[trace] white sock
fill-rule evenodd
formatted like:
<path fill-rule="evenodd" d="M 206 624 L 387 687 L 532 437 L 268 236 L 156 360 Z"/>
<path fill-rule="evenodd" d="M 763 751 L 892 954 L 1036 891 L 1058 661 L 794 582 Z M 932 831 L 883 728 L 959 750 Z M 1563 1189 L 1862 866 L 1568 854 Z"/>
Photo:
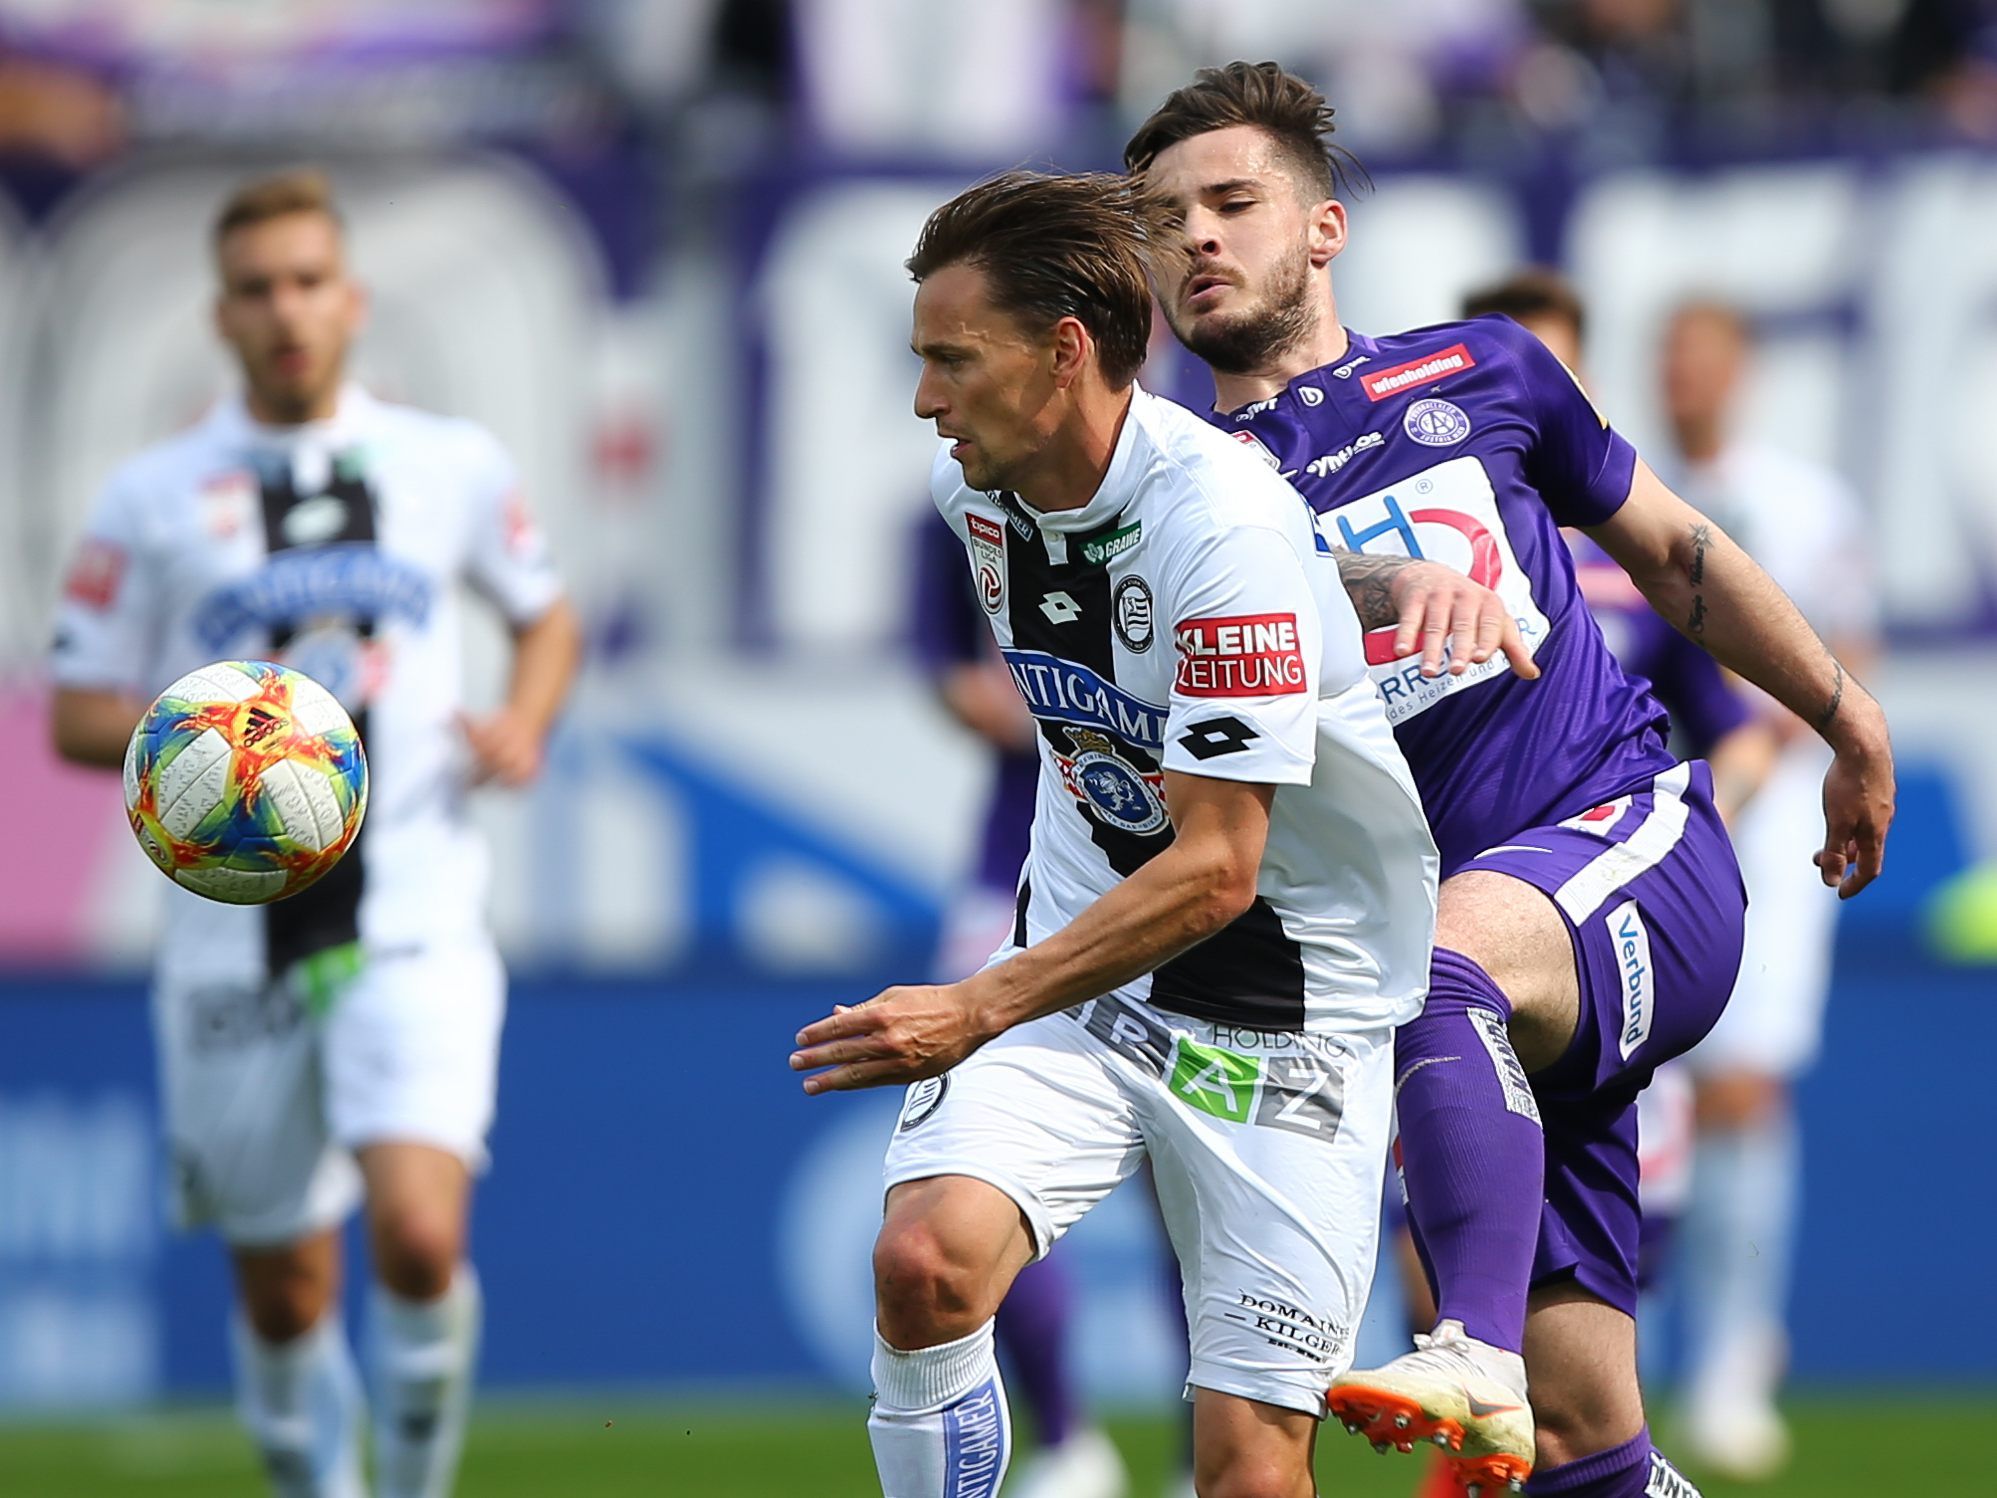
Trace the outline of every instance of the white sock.
<path fill-rule="evenodd" d="M 1750 1128 L 1701 1134 L 1696 1150 L 1692 1191 L 1684 1227 L 1691 1392 L 1723 1404 L 1743 1399 L 1772 1400 L 1780 1376 L 1800 1163 L 1800 1147 L 1793 1117 L 1785 1110 Z"/>
<path fill-rule="evenodd" d="M 358 1442 L 363 1397 L 337 1305 L 302 1335 L 284 1344 L 271 1344 L 258 1335 L 239 1311 L 232 1317 L 231 1338 L 236 1368 L 238 1414 L 257 1446 L 277 1498 L 365 1498 Z"/>
<path fill-rule="evenodd" d="M 989 1321 L 964 1339 L 930 1348 L 904 1352 L 888 1345 L 876 1330 L 872 1369 L 875 1397 L 868 1425 L 884 1498 L 990 1498 L 998 1492 L 1009 1462 L 1011 1439 L 1009 1413 L 995 1356 L 993 1323 Z"/>
<path fill-rule="evenodd" d="M 375 1384 L 375 1463 L 379 1498 L 443 1498 L 450 1493 L 461 1453 L 482 1323 L 482 1296 L 476 1275 L 469 1264 L 459 1264 L 444 1295 L 428 1302 L 406 1300 L 376 1284 L 371 1297 L 371 1336 Z"/>

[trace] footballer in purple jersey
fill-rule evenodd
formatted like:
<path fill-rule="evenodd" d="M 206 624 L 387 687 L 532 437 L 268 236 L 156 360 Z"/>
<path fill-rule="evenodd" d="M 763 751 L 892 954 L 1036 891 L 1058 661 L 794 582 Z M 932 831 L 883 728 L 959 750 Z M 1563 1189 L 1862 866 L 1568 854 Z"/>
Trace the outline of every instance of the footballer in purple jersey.
<path fill-rule="evenodd" d="M 1348 235 L 1324 97 L 1272 63 L 1203 70 L 1142 124 L 1124 154 L 1154 203 L 1154 286 L 1174 332 L 1215 374 L 1215 421 L 1261 451 L 1307 498 L 1368 628 L 1396 626 L 1387 578 L 1411 556 L 1449 563 L 1506 604 L 1534 671 L 1456 654 L 1440 674 L 1407 652 L 1407 629 L 1372 636 L 1369 663 L 1441 847 L 1444 875 L 1427 1007 L 1396 1034 L 1398 1142 L 1409 1212 L 1437 1291 L 1440 1321 L 1415 1352 L 1336 1382 L 1329 1408 L 1383 1449 L 1435 1439 L 1466 1484 L 1605 1498 L 1694 1491 L 1650 1443 L 1636 1373 L 1637 1093 L 1657 1065 L 1695 1044 L 1724 1007 L 1739 958 L 1744 896 L 1705 765 L 1673 758 L 1654 696 L 1618 668 L 1582 600 L 1560 525 L 1585 528 L 1660 612 L 1720 660 L 1812 722 L 1838 755 L 1826 782 L 1822 878 L 1849 896 L 1879 873 L 1894 794 L 1885 717 L 1769 579 L 1721 530 L 1662 485 L 1537 339 L 1495 316 L 1375 338 L 1340 324 L 1329 269 Z"/>

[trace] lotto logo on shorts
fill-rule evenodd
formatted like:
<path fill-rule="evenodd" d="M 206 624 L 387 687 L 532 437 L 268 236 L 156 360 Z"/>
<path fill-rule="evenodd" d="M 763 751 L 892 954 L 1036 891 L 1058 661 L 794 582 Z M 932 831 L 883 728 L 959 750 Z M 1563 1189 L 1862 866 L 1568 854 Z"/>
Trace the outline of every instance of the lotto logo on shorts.
<path fill-rule="evenodd" d="M 1181 657 L 1174 688 L 1187 696 L 1220 698 L 1281 695 L 1306 692 L 1308 682 L 1294 613 L 1201 618 L 1186 621 L 1175 627 L 1174 640 Z"/>
<path fill-rule="evenodd" d="M 1415 359 L 1361 376 L 1361 383 L 1371 401 L 1377 402 L 1415 387 L 1428 384 L 1468 370 L 1476 365 L 1476 360 L 1464 344 L 1459 343 L 1436 353 L 1423 355 Z"/>

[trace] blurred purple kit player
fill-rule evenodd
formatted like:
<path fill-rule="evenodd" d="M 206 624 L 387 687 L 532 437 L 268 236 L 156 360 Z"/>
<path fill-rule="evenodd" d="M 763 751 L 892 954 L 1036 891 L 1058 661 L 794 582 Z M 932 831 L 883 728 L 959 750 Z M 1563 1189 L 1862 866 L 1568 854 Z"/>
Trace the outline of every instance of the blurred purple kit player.
<path fill-rule="evenodd" d="M 1423 677 L 1414 658 L 1396 659 L 1391 630 L 1368 636 L 1368 658 L 1442 852 L 1443 876 L 1492 869 L 1551 895 L 1572 931 L 1582 988 L 1580 1022 L 1568 1051 L 1529 1082 L 1500 1036 L 1511 1006 L 1482 968 L 1440 947 L 1427 1012 L 1399 1033 L 1399 1142 L 1422 1252 L 1442 1290 L 1442 1313 L 1485 1342 L 1517 1346 L 1525 1288 L 1511 1268 L 1529 1253 L 1533 1285 L 1567 1279 L 1634 1316 L 1640 1227 L 1635 1098 L 1657 1065 L 1697 1043 L 1726 1005 L 1740 955 L 1745 897 L 1704 763 L 1674 760 L 1657 698 L 1618 666 L 1581 595 L 1561 528 L 1606 521 L 1630 493 L 1636 458 L 1557 360 L 1509 318 L 1493 316 L 1376 339 L 1354 334 L 1343 362 L 1300 375 L 1274 396 L 1213 420 L 1263 451 L 1316 508 L 1327 540 L 1354 553 L 1406 555 L 1447 562 L 1498 593 L 1511 610 L 1542 674 L 1527 682 L 1497 658 L 1453 676 Z M 1494 1190 L 1536 1189 L 1544 1109 L 1544 1199 L 1535 1240 L 1508 1244 L 1448 1231 Z M 1490 1049 L 1512 1129 L 1491 1132 L 1456 1094 L 1478 1074 L 1425 1060 L 1461 1054 L 1464 1041 Z"/>

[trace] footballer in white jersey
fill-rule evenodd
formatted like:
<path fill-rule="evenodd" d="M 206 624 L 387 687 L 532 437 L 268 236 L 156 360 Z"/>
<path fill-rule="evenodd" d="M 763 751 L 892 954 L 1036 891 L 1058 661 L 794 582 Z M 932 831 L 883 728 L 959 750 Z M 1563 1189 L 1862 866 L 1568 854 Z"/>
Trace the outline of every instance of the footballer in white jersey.
<path fill-rule="evenodd" d="M 1367 671 L 1358 622 L 1306 505 L 1254 452 L 1134 384 L 1151 323 L 1140 217 L 1124 179 L 1011 173 L 971 189 L 930 217 L 914 254 L 917 410 L 945 439 L 931 482 L 1039 735 L 1040 781 L 1012 937 L 979 974 L 952 985 L 894 989 L 804 1028 L 791 1061 L 814 1091 L 912 1081 L 886 1157 L 886 1218 L 873 1255 L 878 1312 L 869 1428 L 884 1495 L 990 1498 L 1006 1471 L 1010 1423 L 992 1349 L 992 1317 L 1012 1278 L 1148 1159 L 1183 1277 L 1198 1481 L 1215 1491 L 1239 1471 L 1303 1492 L 1327 1386 L 1348 1364 L 1370 1281 L 1391 1108 L 1393 1028 L 1418 1011 L 1427 981 L 1439 856 Z"/>
<path fill-rule="evenodd" d="M 240 1307 L 232 1328 L 242 1414 L 281 1495 L 360 1495 L 359 1392 L 338 1308 L 340 1222 L 364 1199 L 373 1261 L 375 1492 L 382 1498 L 426 1498 L 449 1491 L 456 1468 L 481 1320 L 478 1281 L 462 1258 L 471 1179 L 484 1165 L 504 1004 L 504 976 L 484 919 L 487 862 L 464 805 L 475 779 L 530 780 L 579 655 L 579 631 L 501 446 L 478 426 L 379 401 L 344 380 L 345 355 L 366 303 L 346 270 L 340 220 L 323 177 L 298 171 L 246 186 L 216 219 L 217 328 L 240 364 L 245 387 L 188 430 L 139 454 L 113 473 L 92 511 L 59 613 L 52 659 L 57 749 L 71 760 L 115 769 L 146 702 L 181 674 L 221 658 L 273 658 L 297 667 L 335 692 L 360 728 L 371 768 L 370 814 L 353 849 L 309 890 L 266 906 L 220 905 L 169 884 L 152 1002 L 178 1218 L 216 1227 L 230 1248 Z M 499 611 L 515 642 L 506 703 L 490 714 L 467 715 L 461 695 L 462 594 L 469 586 Z"/>

